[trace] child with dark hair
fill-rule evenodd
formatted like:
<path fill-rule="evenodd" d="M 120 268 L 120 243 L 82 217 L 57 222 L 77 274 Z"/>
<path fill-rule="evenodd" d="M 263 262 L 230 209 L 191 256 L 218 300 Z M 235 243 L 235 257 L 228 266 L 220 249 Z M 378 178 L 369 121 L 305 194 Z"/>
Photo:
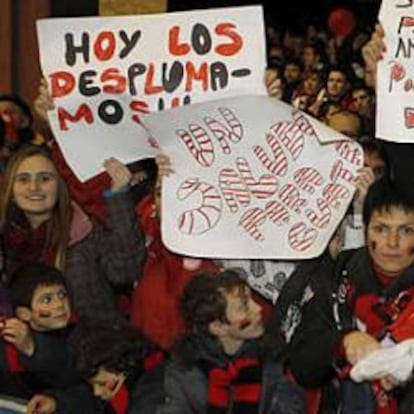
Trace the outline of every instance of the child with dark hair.
<path fill-rule="evenodd" d="M 351 380 L 349 373 L 353 366 L 377 349 L 414 338 L 413 312 L 414 284 L 414 197 L 387 177 L 382 177 L 371 185 L 366 196 L 363 211 L 363 222 L 365 227 L 366 247 L 342 252 L 335 263 L 322 258 L 300 265 L 284 286 L 276 304 L 270 327 L 274 332 L 271 338 L 279 338 L 281 342 L 273 347 L 285 353 L 285 364 L 300 385 L 314 389 L 318 387 L 325 391 L 333 379 L 340 380 L 339 401 L 344 412 L 362 412 L 392 414 L 400 413 L 408 398 L 412 398 L 413 386 L 412 379 L 403 384 L 383 372 L 369 381 L 358 383 Z"/>
<path fill-rule="evenodd" d="M 39 411 L 45 413 L 58 411 L 64 413 L 77 413 L 79 408 L 94 409 L 96 403 L 86 384 L 82 384 L 81 379 L 76 372 L 70 349 L 67 343 L 69 335 L 73 329 L 75 320 L 72 316 L 71 307 L 65 282 L 60 271 L 52 267 L 41 264 L 29 264 L 22 267 L 13 274 L 8 289 L 10 302 L 14 310 L 15 316 L 3 320 L 0 325 L 1 338 L 0 343 L 0 368 L 5 379 L 0 385 L 1 393 L 29 399 L 39 392 L 43 395 L 34 397 L 34 402 L 29 402 L 28 413 Z"/>
<path fill-rule="evenodd" d="M 161 411 L 163 414 L 216 413 L 306 413 L 300 389 L 284 378 L 280 365 L 266 358 L 262 350 L 262 338 L 264 331 L 261 308 L 252 298 L 250 289 L 240 277 L 238 272 L 230 269 L 217 274 L 207 273 L 198 275 L 188 283 L 181 300 L 181 309 L 187 328 L 187 334 L 179 340 L 173 350 L 173 360 L 167 368 L 166 375 L 166 385 L 167 399 Z"/>
<path fill-rule="evenodd" d="M 66 285 L 61 272 L 55 268 L 40 264 L 31 264 L 23 267 L 15 272 L 9 284 L 9 296 L 11 304 L 15 311 L 17 317 L 39 331 L 54 329 L 58 329 L 67 326 L 71 315 L 70 306 Z M 56 315 L 46 309 L 54 299 L 57 302 L 56 306 L 60 313 Z"/>
<path fill-rule="evenodd" d="M 153 345 L 137 331 L 129 326 L 122 324 L 113 326 L 103 325 L 85 325 L 78 335 L 76 357 L 78 370 L 84 379 L 88 381 L 93 389 L 95 396 L 109 403 L 108 409 L 116 414 L 135 413 L 155 413 L 164 400 L 163 384 L 164 378 L 164 367 L 163 363 L 164 355 L 157 347 Z"/>

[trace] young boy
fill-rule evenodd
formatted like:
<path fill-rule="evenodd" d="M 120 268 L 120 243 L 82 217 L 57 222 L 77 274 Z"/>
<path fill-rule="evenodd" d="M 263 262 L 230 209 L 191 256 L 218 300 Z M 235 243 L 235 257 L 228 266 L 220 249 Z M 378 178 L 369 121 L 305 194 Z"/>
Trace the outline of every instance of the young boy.
<path fill-rule="evenodd" d="M 217 274 L 209 273 L 198 275 L 187 285 L 181 300 L 182 313 L 187 326 L 187 334 L 177 343 L 174 353 L 174 359 L 167 368 L 166 377 L 166 390 L 168 395 L 161 412 L 165 414 L 216 413 L 254 413 L 269 414 L 302 413 L 306 412 L 301 391 L 284 377 L 280 366 L 276 363 L 266 359 L 262 350 L 262 338 L 264 331 L 261 308 L 252 298 L 250 289 L 243 281 L 235 270 L 230 269 Z"/>
<path fill-rule="evenodd" d="M 78 371 L 91 385 L 95 396 L 108 403 L 108 411 L 117 414 L 136 413 L 155 414 L 164 400 L 163 382 L 164 378 L 164 354 L 146 340 L 137 330 L 125 325 L 112 326 L 104 325 L 85 326 L 80 334 L 77 344 L 76 358 Z"/>
<path fill-rule="evenodd" d="M 9 298 L 14 310 L 15 317 L 4 319 L 0 324 L 0 369 L 5 380 L 0 382 L 0 393 L 22 397 L 28 399 L 38 392 L 46 392 L 51 400 L 51 413 L 59 407 L 59 412 L 79 412 L 79 408 L 75 410 L 75 397 L 77 407 L 96 407 L 92 394 L 86 385 L 82 384 L 80 377 L 76 372 L 70 350 L 66 342 L 69 334 L 73 327 L 70 301 L 62 274 L 57 269 L 41 264 L 29 264 L 19 269 L 12 277 L 9 287 Z M 30 409 L 30 403 L 28 412 L 37 412 Z"/>

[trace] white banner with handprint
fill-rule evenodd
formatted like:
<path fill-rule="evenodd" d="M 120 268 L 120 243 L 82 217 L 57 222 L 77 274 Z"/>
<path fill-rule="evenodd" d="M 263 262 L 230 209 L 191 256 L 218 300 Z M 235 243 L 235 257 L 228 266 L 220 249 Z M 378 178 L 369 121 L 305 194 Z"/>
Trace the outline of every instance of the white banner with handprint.
<path fill-rule="evenodd" d="M 378 63 L 377 86 L 377 100 L 376 135 L 385 140 L 410 143 L 414 143 L 414 106 L 413 102 L 414 84 L 414 67 L 413 63 L 414 49 L 414 0 L 383 0 L 380 10 L 379 19 L 384 28 L 385 34 L 386 51 L 383 59 Z"/>
<path fill-rule="evenodd" d="M 273 101 L 265 96 L 249 95 L 192 105 L 146 116 L 144 121 L 155 137 L 163 137 L 159 144 L 163 152 L 170 157 L 175 173 L 163 181 L 162 202 L 162 225 L 163 241 L 169 249 L 183 255 L 226 258 L 273 258 L 286 259 L 314 257 L 322 253 L 347 209 L 354 192 L 354 179 L 363 162 L 363 152 L 358 144 L 281 101 Z"/>

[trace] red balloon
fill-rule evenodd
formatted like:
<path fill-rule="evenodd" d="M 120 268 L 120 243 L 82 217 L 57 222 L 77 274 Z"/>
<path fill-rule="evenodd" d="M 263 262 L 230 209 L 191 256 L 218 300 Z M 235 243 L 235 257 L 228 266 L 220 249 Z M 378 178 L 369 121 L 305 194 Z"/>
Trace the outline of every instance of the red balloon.
<path fill-rule="evenodd" d="M 331 12 L 328 18 L 328 26 L 332 33 L 337 36 L 345 37 L 349 35 L 355 29 L 356 23 L 354 13 L 350 10 L 343 8 L 337 8 Z"/>

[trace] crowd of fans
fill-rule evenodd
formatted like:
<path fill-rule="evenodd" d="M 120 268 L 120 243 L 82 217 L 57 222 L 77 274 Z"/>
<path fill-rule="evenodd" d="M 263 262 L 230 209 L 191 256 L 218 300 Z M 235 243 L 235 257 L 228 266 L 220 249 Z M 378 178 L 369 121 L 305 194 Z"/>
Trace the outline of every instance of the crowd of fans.
<path fill-rule="evenodd" d="M 413 344 L 409 372 L 405 376 L 383 371 L 357 382 L 352 375 L 355 365 L 385 348 L 400 350 L 414 338 L 414 191 L 401 177 L 393 149 L 375 137 L 375 62 L 381 57 L 382 28 L 361 28 L 350 20 L 350 25 L 318 29 L 309 24 L 304 36 L 267 27 L 268 65 L 265 76 L 268 94 L 301 110 L 360 143 L 364 151 L 364 166 L 355 179 L 356 192 L 351 206 L 322 256 L 304 261 L 203 259 L 180 256 L 169 251 L 162 243 L 160 198 L 162 177 L 174 173 L 167 154 L 125 165 L 113 157 L 104 162 L 105 172 L 81 184 L 66 163 L 47 125 L 47 110 L 54 108 L 45 81 L 40 82 L 39 95 L 32 108 L 15 95 L 0 95 L 0 169 L 1 173 L 0 226 L 1 242 L 0 337 L 0 402 L 14 397 L 26 401 L 28 414 L 129 413 L 187 414 L 196 413 L 328 414 L 333 413 L 414 414 L 413 364 Z M 44 126 L 41 133 L 33 125 L 33 114 Z"/>

